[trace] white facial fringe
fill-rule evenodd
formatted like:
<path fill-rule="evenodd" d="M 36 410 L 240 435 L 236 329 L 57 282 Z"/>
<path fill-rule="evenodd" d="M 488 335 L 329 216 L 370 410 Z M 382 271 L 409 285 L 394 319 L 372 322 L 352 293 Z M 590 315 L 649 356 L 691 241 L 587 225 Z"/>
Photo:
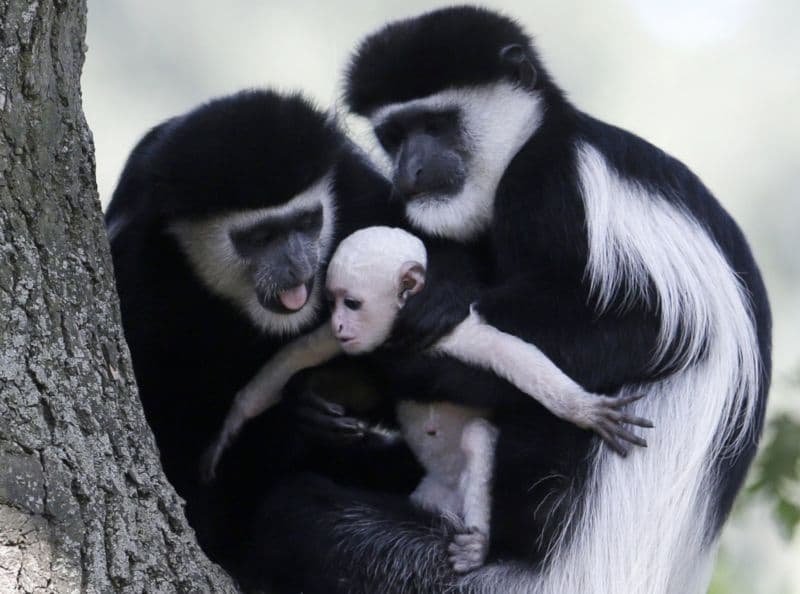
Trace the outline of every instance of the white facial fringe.
<path fill-rule="evenodd" d="M 331 195 L 330 185 L 332 177 L 329 173 L 312 186 L 283 205 L 215 217 L 204 221 L 182 221 L 174 223 L 169 230 L 175 237 L 190 262 L 195 273 L 211 291 L 227 300 L 245 313 L 258 328 L 265 332 L 281 336 L 295 335 L 310 324 L 316 317 L 320 309 L 324 278 L 324 261 L 332 244 L 335 203 Z M 231 231 L 247 228 L 276 216 L 284 216 L 313 208 L 319 205 L 323 208 L 323 221 L 319 244 L 319 265 L 314 285 L 306 305 L 297 312 L 287 313 L 276 313 L 263 308 L 258 301 L 246 263 L 237 253 L 230 237 Z"/>
<path fill-rule="evenodd" d="M 493 215 L 494 200 L 498 185 L 507 165 L 539 126 L 543 116 L 543 105 L 540 96 L 510 83 L 494 83 L 487 85 L 447 90 L 421 99 L 388 105 L 376 111 L 371 118 L 374 128 L 397 112 L 409 109 L 428 109 L 434 111 L 458 109 L 462 118 L 462 128 L 466 132 L 471 158 L 467 164 L 468 174 L 464 187 L 457 195 L 410 202 L 406 207 L 406 215 L 415 227 L 432 235 L 462 241 L 472 239 L 490 227 Z"/>

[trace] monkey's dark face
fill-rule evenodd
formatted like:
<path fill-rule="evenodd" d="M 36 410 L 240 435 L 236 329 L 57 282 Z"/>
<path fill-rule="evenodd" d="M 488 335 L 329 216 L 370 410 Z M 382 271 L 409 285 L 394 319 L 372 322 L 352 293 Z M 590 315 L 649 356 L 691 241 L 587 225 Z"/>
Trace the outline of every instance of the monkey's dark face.
<path fill-rule="evenodd" d="M 288 313 L 298 311 L 306 304 L 313 289 L 320 256 L 319 242 L 323 223 L 322 205 L 307 210 L 267 219 L 246 227 L 232 230 L 229 236 L 239 256 L 244 260 L 259 302 L 264 308 L 276 313 Z"/>
<path fill-rule="evenodd" d="M 293 334 L 313 323 L 321 308 L 322 279 L 324 272 L 322 263 L 328 255 L 333 235 L 334 211 L 329 185 L 330 177 L 326 175 L 304 191 L 283 204 L 256 209 L 233 212 L 205 219 L 177 221 L 169 227 L 200 280 L 214 293 L 224 298 L 246 314 L 259 327 L 274 334 Z"/>
<path fill-rule="evenodd" d="M 375 127 L 375 133 L 381 145 L 394 164 L 393 183 L 396 194 L 406 201 L 438 200 L 445 196 L 456 195 L 463 187 L 466 179 L 468 152 L 463 132 L 462 118 L 459 109 L 447 109 L 437 110 L 411 107 L 392 114 Z"/>
<path fill-rule="evenodd" d="M 458 240 L 469 239 L 486 230 L 491 222 L 494 198 L 497 186 L 510 161 L 540 124 L 543 111 L 542 100 L 539 93 L 511 78 L 487 85 L 450 89 L 419 99 L 387 105 L 376 110 L 371 116 L 374 131 L 381 145 L 393 164 L 392 178 L 395 192 L 406 201 L 406 214 L 414 225 L 431 234 Z"/>

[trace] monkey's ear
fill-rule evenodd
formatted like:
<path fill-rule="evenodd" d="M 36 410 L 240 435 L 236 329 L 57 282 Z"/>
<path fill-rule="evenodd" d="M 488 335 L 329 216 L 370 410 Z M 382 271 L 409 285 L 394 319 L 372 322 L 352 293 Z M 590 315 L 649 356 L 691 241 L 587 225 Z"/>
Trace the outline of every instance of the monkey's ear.
<path fill-rule="evenodd" d="M 500 51 L 500 58 L 508 67 L 513 78 L 522 86 L 529 89 L 534 89 L 537 79 L 537 72 L 524 47 L 518 44 L 513 44 L 503 47 Z"/>
<path fill-rule="evenodd" d="M 409 297 L 419 293 L 423 288 L 425 284 L 425 269 L 419 262 L 413 261 L 408 261 L 403 264 L 400 269 L 399 276 L 398 304 L 402 309 Z"/>

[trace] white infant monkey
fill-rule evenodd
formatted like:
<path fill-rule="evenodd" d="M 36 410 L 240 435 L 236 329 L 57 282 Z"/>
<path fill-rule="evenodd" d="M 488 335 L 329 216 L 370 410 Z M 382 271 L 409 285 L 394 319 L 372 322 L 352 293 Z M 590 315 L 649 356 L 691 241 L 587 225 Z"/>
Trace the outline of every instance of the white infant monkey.
<path fill-rule="evenodd" d="M 366 354 L 380 347 L 391 335 L 395 319 L 410 297 L 423 290 L 428 256 L 422 240 L 401 229 L 384 227 L 369 227 L 355 232 L 341 242 L 328 265 L 326 287 L 332 311 L 330 322 L 284 347 L 238 393 L 215 442 L 208 448 L 201 467 L 206 479 L 212 479 L 222 453 L 246 422 L 278 402 L 282 389 L 295 373 L 328 361 L 343 352 L 350 355 Z M 417 504 L 434 511 L 459 515 L 471 533 L 458 536 L 451 548 L 451 560 L 456 571 L 466 571 L 482 564 L 488 548 L 491 478 L 497 431 L 485 417 L 487 412 L 449 402 L 421 403 L 410 401 L 398 402 L 398 419 L 404 437 L 427 473 L 411 497 Z M 429 350 L 493 372 L 540 402 L 554 414 L 581 427 L 596 430 L 617 453 L 626 453 L 619 439 L 642 446 L 646 443 L 623 427 L 623 422 L 650 428 L 649 421 L 623 413 L 618 409 L 639 397 L 611 398 L 587 392 L 555 366 L 538 348 L 486 324 L 474 312 Z"/>
<path fill-rule="evenodd" d="M 461 572 L 479 567 L 485 559 L 489 543 L 492 471 L 497 430 L 485 417 L 486 411 L 449 402 L 421 402 L 401 399 L 397 404 L 397 419 L 404 439 L 427 473 L 411 495 L 412 501 L 428 510 L 457 517 L 469 531 L 456 536 L 450 552 L 454 570 Z M 343 240 L 329 263 L 326 283 L 327 295 L 332 307 L 331 330 L 345 353 L 352 355 L 368 353 L 380 347 L 390 336 L 396 315 L 410 297 L 424 288 L 427 257 L 425 246 L 419 238 L 398 228 L 371 227 L 357 231 Z"/>

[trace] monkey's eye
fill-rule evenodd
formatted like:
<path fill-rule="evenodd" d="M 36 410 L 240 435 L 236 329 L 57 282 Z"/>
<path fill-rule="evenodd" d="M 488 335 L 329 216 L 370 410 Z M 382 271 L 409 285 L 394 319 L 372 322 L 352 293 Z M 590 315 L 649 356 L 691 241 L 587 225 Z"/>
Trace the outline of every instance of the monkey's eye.
<path fill-rule="evenodd" d="M 274 238 L 274 233 L 272 229 L 265 227 L 255 227 L 250 229 L 236 230 L 232 231 L 229 235 L 234 247 L 241 257 L 248 258 L 252 258 L 265 248 Z"/>
<path fill-rule="evenodd" d="M 422 127 L 426 134 L 434 136 L 442 136 L 450 133 L 456 128 L 458 121 L 458 117 L 456 113 L 452 111 L 445 111 L 441 112 L 433 112 L 427 113 L 422 121 Z"/>
<path fill-rule="evenodd" d="M 358 300 L 351 298 L 345 298 L 343 302 L 346 307 L 351 310 L 355 311 L 361 308 L 362 302 Z"/>
<path fill-rule="evenodd" d="M 392 152 L 402 143 L 403 137 L 403 131 L 400 125 L 393 122 L 387 122 L 377 127 L 374 131 L 377 138 L 382 147 L 388 152 Z"/>
<path fill-rule="evenodd" d="M 424 127 L 426 133 L 434 136 L 439 134 L 443 131 L 440 123 L 434 120 L 435 121 L 427 121 Z"/>
<path fill-rule="evenodd" d="M 330 294 L 326 293 L 324 297 L 325 302 L 328 308 L 332 311 L 335 307 L 335 298 Z"/>
<path fill-rule="evenodd" d="M 298 228 L 305 230 L 311 230 L 319 226 L 321 219 L 321 211 L 313 211 L 315 212 L 310 212 L 303 215 L 298 219 L 297 224 Z"/>

